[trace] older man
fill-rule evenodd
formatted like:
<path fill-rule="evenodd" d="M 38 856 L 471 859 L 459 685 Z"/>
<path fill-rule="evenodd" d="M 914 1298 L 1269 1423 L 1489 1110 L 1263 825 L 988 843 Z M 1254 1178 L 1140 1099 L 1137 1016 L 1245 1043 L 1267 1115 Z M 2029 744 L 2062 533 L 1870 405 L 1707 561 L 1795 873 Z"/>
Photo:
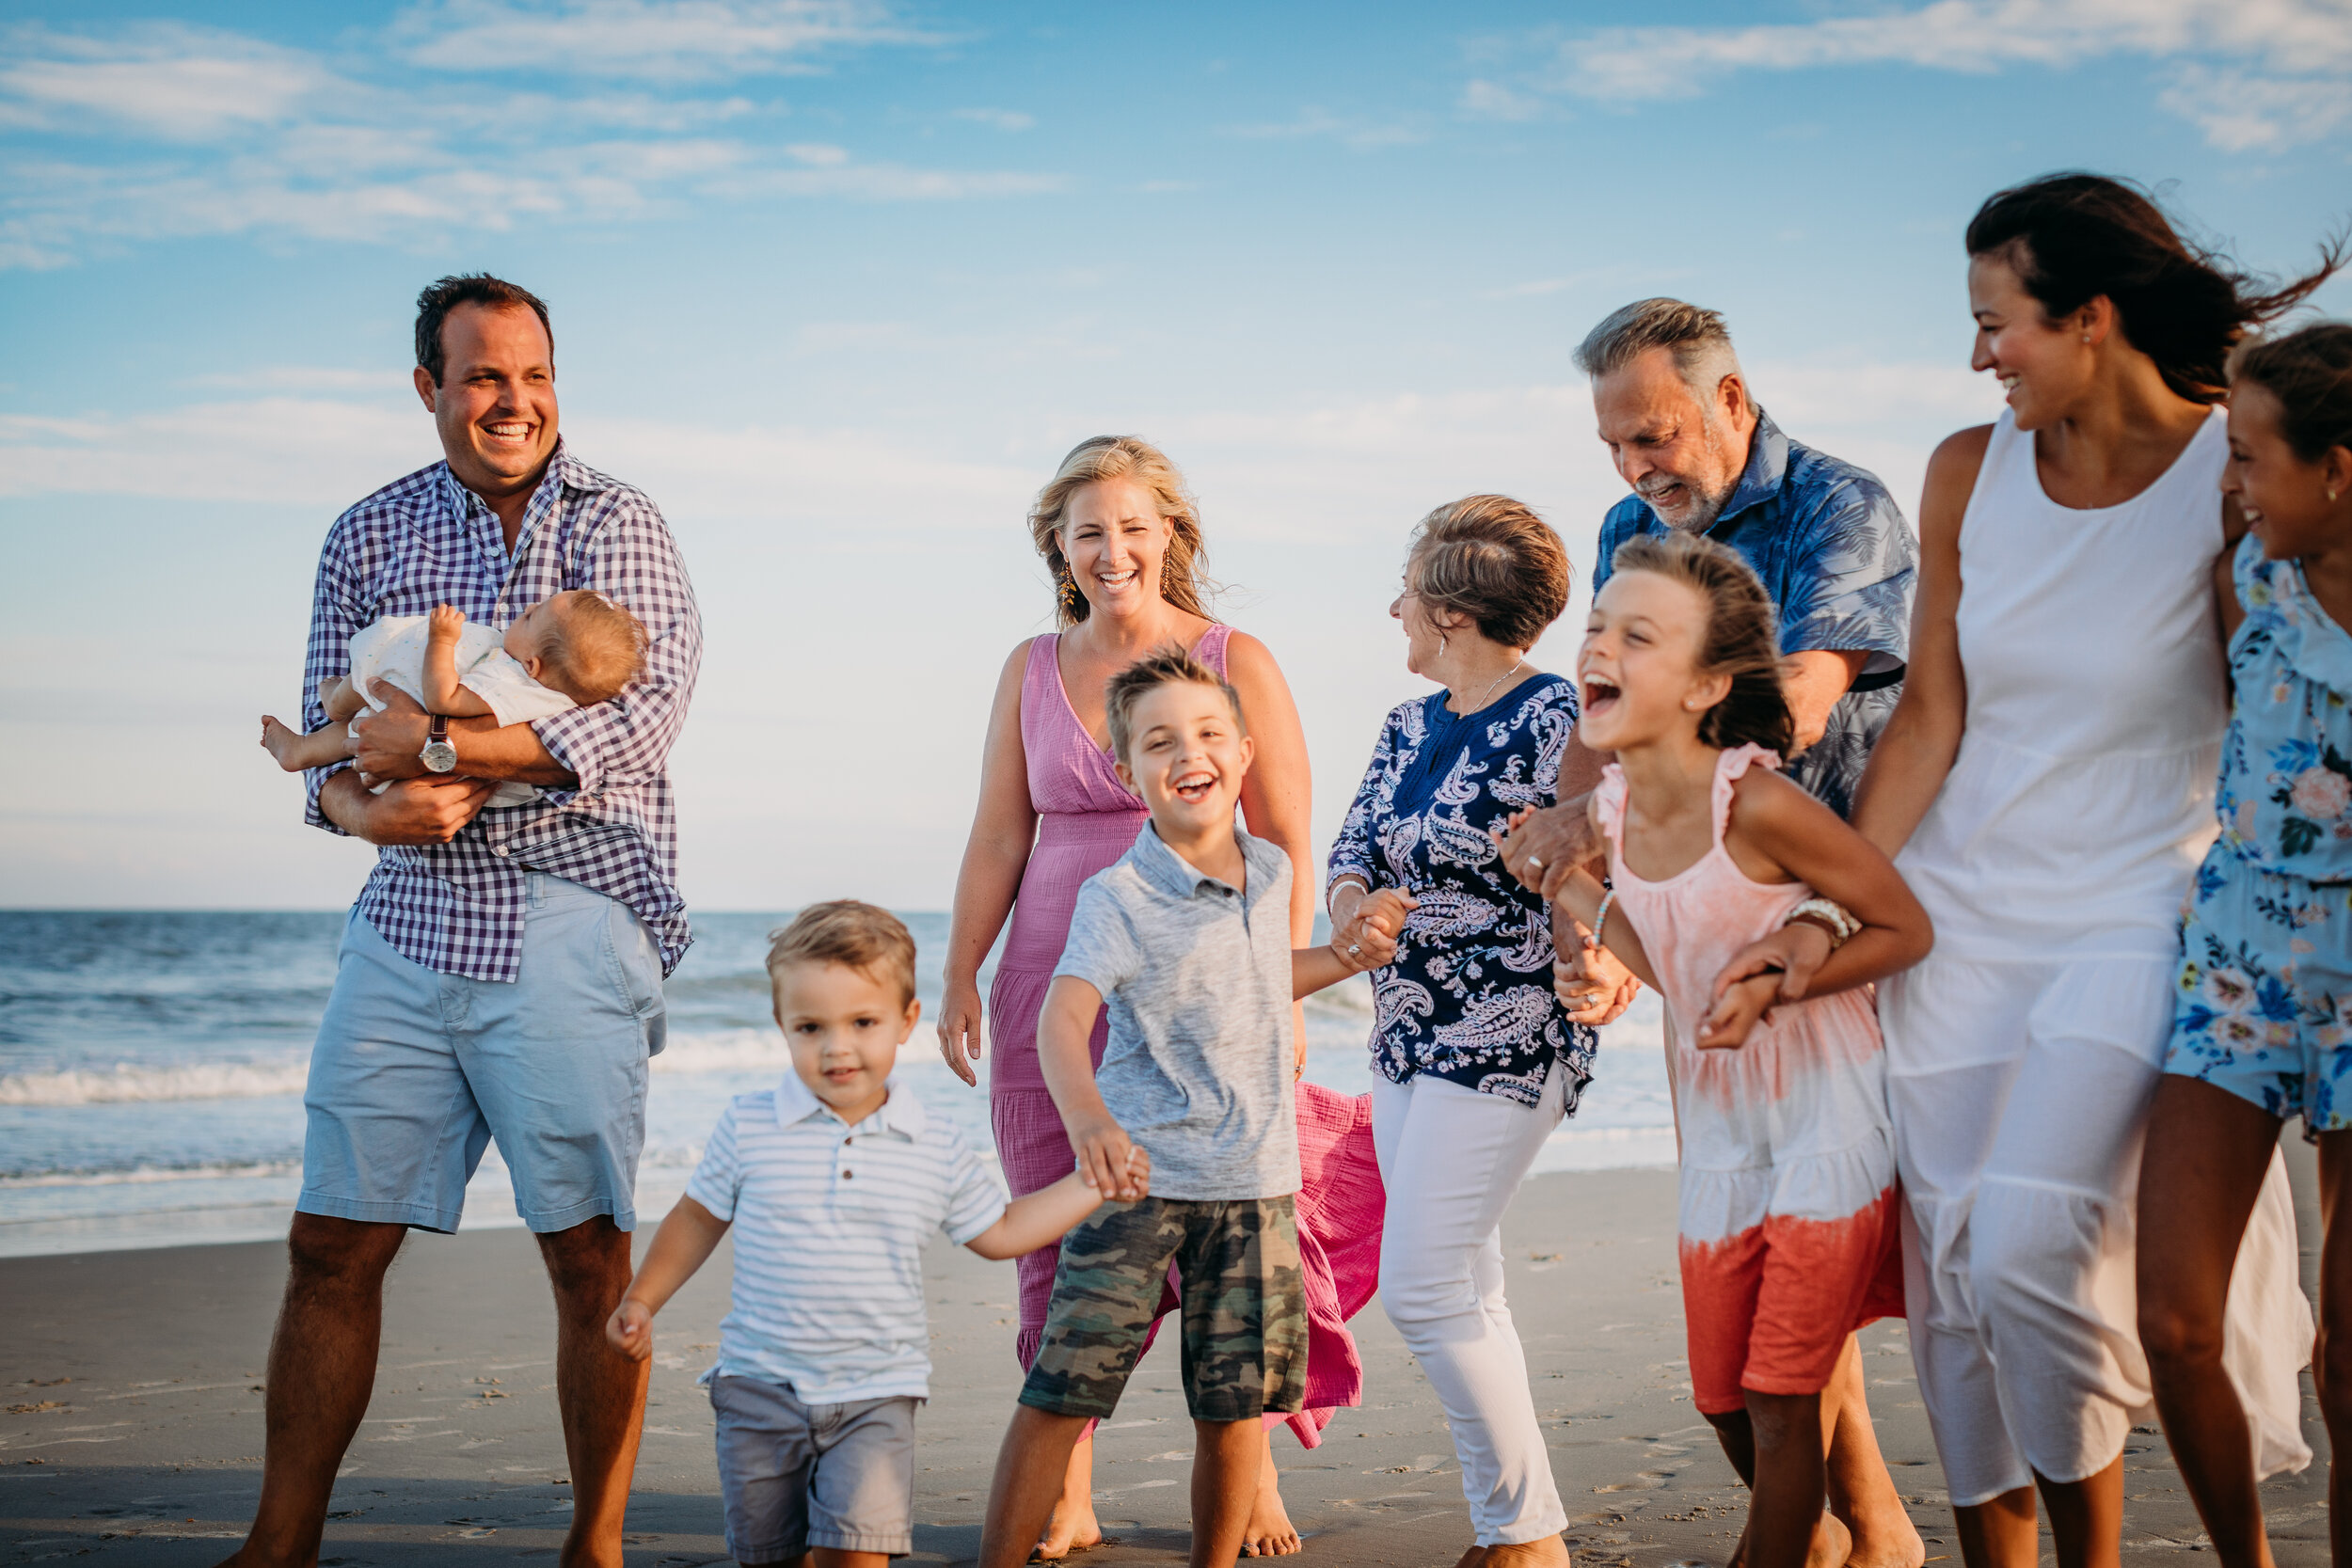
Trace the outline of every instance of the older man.
<path fill-rule="evenodd" d="M 475 622 L 501 626 L 558 591 L 597 589 L 637 615 L 650 637 L 642 673 L 614 699 L 527 724 L 432 716 L 395 691 L 389 711 L 354 721 L 357 760 L 309 774 L 309 822 L 378 845 L 380 856 L 350 916 L 310 1066 L 303 1184 L 290 1235 L 290 1275 L 268 1361 L 266 1457 L 258 1516 L 233 1564 L 316 1562 L 329 1491 L 373 1388 L 386 1271 L 410 1229 L 454 1230 L 469 1180 L 493 1136 L 512 1175 L 517 1211 L 537 1237 L 557 1303 L 556 1386 L 576 1502 L 563 1562 L 615 1564 L 645 1390 L 644 1367 L 611 1351 L 601 1330 L 628 1283 L 648 1060 L 663 1044 L 662 981 L 690 941 L 675 879 L 675 824 L 664 760 L 682 725 L 700 659 L 701 626 L 690 582 L 661 515 L 644 495 L 580 464 L 559 440 L 551 333 L 545 304 L 514 284 L 477 275 L 439 279 L 418 301 L 416 390 L 434 418 L 446 458 L 364 499 L 333 524 L 321 555 L 304 678 L 307 729 L 324 722 L 320 683 L 348 673 L 351 636 L 376 619 L 453 605 Z M 536 801 L 485 813 L 491 791 L 504 780 L 539 786 Z"/>
<path fill-rule="evenodd" d="M 1615 547 L 1631 537 L 1677 530 L 1707 534 L 1738 550 L 1756 571 L 1776 608 L 1796 743 L 1783 771 L 1844 816 L 1873 746 L 1897 704 L 1907 651 L 1916 549 L 1911 530 L 1881 481 L 1867 471 L 1789 439 L 1753 400 L 1721 313 L 1670 298 L 1648 298 L 1620 309 L 1595 327 L 1577 351 L 1577 362 L 1591 377 L 1598 434 L 1632 491 L 1603 520 L 1593 578 L 1596 594 L 1610 578 Z M 1836 1410 L 1829 1478 L 1833 1511 L 1852 1532 L 1851 1561 L 1873 1568 L 1915 1568 L 1926 1555 L 1881 1459 L 1864 1396 L 1857 1350 L 1851 1342 L 1830 1390 Z M 1581 794 L 1528 822 L 1503 844 L 1506 863 L 1524 884 L 1552 893 L 1570 868 L 1598 852 Z M 1632 994 L 1629 978 L 1608 995 L 1610 975 L 1597 980 L 1587 1022 L 1603 1022 L 1621 1012 Z M 1572 742 L 1561 777 L 1581 782 L 1597 776 L 1601 762 Z"/>

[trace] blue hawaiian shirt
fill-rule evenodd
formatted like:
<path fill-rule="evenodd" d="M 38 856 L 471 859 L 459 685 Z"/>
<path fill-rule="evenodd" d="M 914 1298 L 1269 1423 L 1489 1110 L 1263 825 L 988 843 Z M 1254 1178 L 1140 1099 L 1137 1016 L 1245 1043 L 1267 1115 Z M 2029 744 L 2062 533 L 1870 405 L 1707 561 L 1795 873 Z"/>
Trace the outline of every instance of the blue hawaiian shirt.
<path fill-rule="evenodd" d="M 1760 408 L 1747 466 L 1708 535 L 1739 551 L 1757 573 L 1778 611 L 1783 655 L 1813 650 L 1867 651 L 1871 656 L 1851 689 L 1831 712 L 1821 739 L 1781 770 L 1845 816 L 1871 750 L 1897 705 L 1907 657 L 1917 551 L 1911 528 L 1884 485 L 1872 473 L 1790 440 Z M 1593 580 L 1595 594 L 1609 580 L 1615 547 L 1630 538 L 1672 531 L 1645 500 L 1630 495 L 1611 510 L 1602 524 Z"/>
<path fill-rule="evenodd" d="M 1328 861 L 1330 881 L 1352 875 L 1374 888 L 1399 888 L 1417 899 L 1393 963 L 1372 971 L 1376 1013 L 1371 1044 L 1375 1069 L 1398 1084 L 1423 1072 L 1534 1107 L 1555 1060 L 1566 1069 L 1565 1106 L 1572 1112 L 1591 1070 L 1596 1036 L 1592 1028 L 1570 1023 L 1552 990 L 1554 956 L 1548 906 L 1508 874 L 1489 836 L 1518 809 L 1556 805 L 1559 767 L 1578 715 L 1575 685 L 1557 675 L 1539 673 L 1471 715 L 1450 713 L 1441 690 L 1391 710 Z"/>
<path fill-rule="evenodd" d="M 2352 715 L 2345 693 L 2352 692 L 2352 638 L 2333 622 L 2312 595 L 2296 560 L 2266 560 L 2260 541 L 2249 533 L 2241 541 L 2233 561 L 2234 586 L 2246 617 L 2231 640 L 2230 662 L 2234 689 L 2233 712 L 2222 751 L 2217 802 L 2222 835 L 2217 847 L 2266 871 L 2294 875 L 2316 882 L 2352 882 Z"/>

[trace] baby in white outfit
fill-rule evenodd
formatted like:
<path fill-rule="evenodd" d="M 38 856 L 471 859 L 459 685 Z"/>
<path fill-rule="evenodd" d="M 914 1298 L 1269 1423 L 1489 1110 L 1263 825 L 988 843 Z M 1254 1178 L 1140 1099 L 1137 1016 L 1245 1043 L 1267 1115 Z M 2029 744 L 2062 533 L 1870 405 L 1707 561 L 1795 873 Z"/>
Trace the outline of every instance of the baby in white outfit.
<path fill-rule="evenodd" d="M 388 705 L 371 683 L 387 682 L 419 701 L 427 712 L 456 717 L 493 717 L 501 726 L 534 721 L 611 699 L 636 678 L 643 666 L 647 635 L 634 615 L 599 593 L 576 589 L 553 594 L 511 623 L 502 635 L 444 604 L 427 615 L 383 617 L 352 637 L 349 675 L 324 682 L 320 693 L 329 722 L 306 735 L 264 715 L 262 743 L 288 772 L 326 766 L 356 755 L 348 722 L 365 709 L 381 711 Z M 532 785 L 502 782 L 487 804 L 496 808 L 524 803 L 539 795 Z"/>

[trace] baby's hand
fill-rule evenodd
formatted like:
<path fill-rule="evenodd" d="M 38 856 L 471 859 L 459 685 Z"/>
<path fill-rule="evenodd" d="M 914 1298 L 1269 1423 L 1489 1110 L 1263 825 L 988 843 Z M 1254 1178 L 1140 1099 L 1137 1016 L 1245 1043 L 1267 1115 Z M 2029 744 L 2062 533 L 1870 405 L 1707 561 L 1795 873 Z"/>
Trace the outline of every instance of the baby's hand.
<path fill-rule="evenodd" d="M 447 604 L 435 606 L 428 615 L 428 640 L 434 641 L 453 641 L 458 639 L 464 629 L 466 619 L 462 611 Z"/>
<path fill-rule="evenodd" d="M 610 1317 L 606 1325 L 606 1338 L 615 1350 L 633 1360 L 644 1361 L 649 1357 L 653 1342 L 652 1326 L 653 1312 L 640 1300 L 630 1297 L 625 1299 Z"/>
<path fill-rule="evenodd" d="M 1768 1019 L 1780 995 L 1781 974 L 1768 972 L 1727 986 L 1697 1029 L 1696 1043 L 1700 1049 L 1731 1049 L 1742 1046 L 1756 1024 Z"/>

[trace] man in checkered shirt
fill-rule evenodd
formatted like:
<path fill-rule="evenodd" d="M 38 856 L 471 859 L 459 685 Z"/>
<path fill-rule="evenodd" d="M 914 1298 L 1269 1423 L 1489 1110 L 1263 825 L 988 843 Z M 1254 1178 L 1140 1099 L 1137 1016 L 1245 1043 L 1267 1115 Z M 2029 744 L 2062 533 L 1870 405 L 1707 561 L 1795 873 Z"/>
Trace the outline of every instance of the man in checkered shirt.
<path fill-rule="evenodd" d="M 332 1481 L 373 1388 L 384 1274 L 410 1228 L 454 1230 L 468 1180 L 492 1136 L 512 1176 L 518 1213 L 537 1235 L 558 1303 L 557 1386 L 576 1503 L 564 1561 L 615 1561 L 645 1391 L 645 1367 L 609 1349 L 601 1330 L 629 1280 L 635 1168 L 643 1140 L 647 1063 L 665 1039 L 661 984 L 691 939 L 675 879 L 675 827 L 665 758 L 682 725 L 702 652 L 692 589 L 662 516 L 645 496 L 580 464 L 559 440 L 551 333 L 544 303 L 513 284 L 477 275 L 441 279 L 420 295 L 415 386 L 437 426 L 446 460 L 392 483 L 342 515 L 329 531 L 319 566 L 305 674 L 306 729 L 321 724 L 320 683 L 348 673 L 350 637 L 376 619 L 453 605 L 474 623 L 501 626 L 555 592 L 597 589 L 637 615 L 650 637 L 643 674 L 612 701 L 501 729 L 494 719 L 436 719 L 393 689 L 387 711 L 354 721 L 355 759 L 308 774 L 308 821 L 378 845 L 379 859 L 351 914 L 310 1068 L 303 1187 L 290 1236 L 291 1273 L 269 1361 L 266 1462 L 258 1516 L 236 1564 L 315 1561 Z M 498 782 L 538 785 L 539 799 L 506 809 L 485 807 Z"/>

